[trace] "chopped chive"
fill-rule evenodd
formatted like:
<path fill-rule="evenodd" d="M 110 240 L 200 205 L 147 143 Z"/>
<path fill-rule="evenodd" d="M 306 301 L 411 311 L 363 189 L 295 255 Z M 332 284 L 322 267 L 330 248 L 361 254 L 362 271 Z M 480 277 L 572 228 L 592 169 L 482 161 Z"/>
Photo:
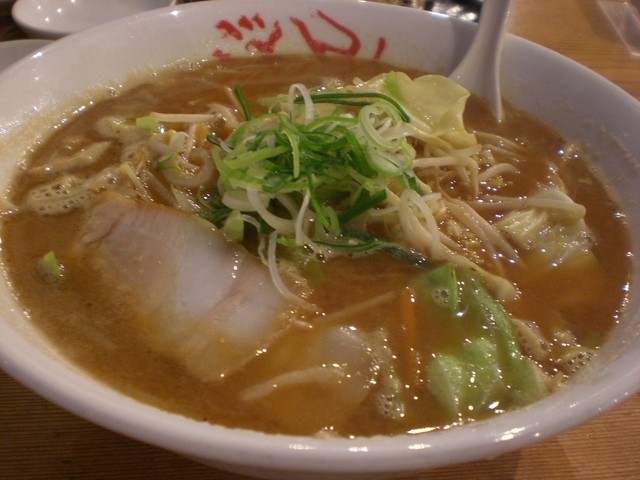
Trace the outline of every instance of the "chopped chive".
<path fill-rule="evenodd" d="M 338 214 L 338 219 L 341 224 L 343 224 L 355 218 L 379 204 L 387 199 L 387 195 L 385 190 L 381 190 L 373 194 L 369 194 L 366 190 L 363 190 L 352 205 L 348 209 L 344 210 Z"/>
<path fill-rule="evenodd" d="M 168 153 L 163 155 L 156 161 L 156 170 L 160 171 L 175 170 L 179 170 L 178 166 L 176 165 L 167 165 L 167 161 L 168 162 L 173 158 L 173 154 Z"/>
<path fill-rule="evenodd" d="M 309 197 L 308 209 L 316 215 L 310 234 L 312 241 L 352 251 L 383 250 L 416 264 L 423 264 L 425 259 L 404 248 L 374 237 L 357 237 L 346 230 L 349 222 L 385 201 L 387 197 L 386 189 L 390 182 L 418 189 L 418 184 L 406 170 L 415 154 L 412 146 L 404 148 L 406 140 L 401 132 L 399 142 L 387 141 L 385 129 L 372 126 L 373 132 L 365 129 L 363 116 L 340 106 L 340 104 L 359 105 L 377 104 L 394 124 L 411 119 L 397 101 L 385 94 L 374 92 L 319 93 L 311 95 L 313 102 L 330 104 L 329 108 L 315 110 L 313 119 L 308 123 L 299 123 L 295 117 L 291 118 L 286 107 L 252 118 L 240 88 L 237 84 L 233 90 L 246 118 L 231 134 L 225 143 L 230 148 L 213 155 L 222 186 L 227 190 L 253 189 L 270 194 L 286 195 L 285 203 L 290 211 L 299 206 L 306 192 Z M 271 230 L 266 221 L 257 215 L 263 227 L 258 233 Z M 278 216 L 273 203 L 266 207 Z M 281 233 L 278 240 L 285 241 Z M 208 211 L 209 216 L 219 216 Z"/>
<path fill-rule="evenodd" d="M 135 121 L 136 127 L 140 128 L 149 132 L 155 131 L 158 125 L 156 121 L 149 116 L 145 116 L 141 117 L 137 117 Z"/>
<path fill-rule="evenodd" d="M 314 103 L 330 103 L 347 105 L 352 106 L 364 106 L 372 103 L 365 100 L 374 98 L 384 100 L 396 108 L 400 115 L 401 119 L 405 122 L 409 122 L 410 118 L 408 115 L 396 100 L 389 96 L 380 92 L 333 92 L 329 93 L 321 93 L 311 94 L 311 98 Z M 299 96 L 294 99 L 294 103 L 304 103 L 303 97 Z M 352 99 L 362 99 L 359 101 Z"/>
<path fill-rule="evenodd" d="M 407 172 L 405 172 L 404 179 L 406 182 L 408 187 L 416 192 L 420 195 L 424 195 L 424 191 L 420 186 L 417 181 L 416 177 L 413 175 L 411 175 Z"/>
<path fill-rule="evenodd" d="M 270 148 L 264 148 L 259 150 L 246 152 L 233 159 L 229 159 L 227 164 L 230 169 L 239 169 L 246 168 L 256 163 L 275 157 L 284 153 L 290 151 L 290 147 L 284 146 L 278 146 Z"/>
<path fill-rule="evenodd" d="M 215 135 L 211 134 L 207 134 L 206 137 L 205 137 L 208 142 L 213 144 L 219 146 L 221 145 L 221 141 Z"/>
<path fill-rule="evenodd" d="M 252 119 L 252 116 L 246 100 L 239 85 L 236 83 L 233 90 L 234 94 L 240 105 L 244 116 L 247 121 Z"/>
<path fill-rule="evenodd" d="M 357 229 L 343 225 L 342 230 L 344 234 L 366 242 L 374 241 L 378 243 L 380 249 L 391 255 L 414 265 L 427 267 L 433 264 L 422 255 L 412 250 L 381 239 Z"/>
<path fill-rule="evenodd" d="M 307 173 L 307 181 L 310 199 L 311 204 L 322 225 L 328 230 L 330 227 L 330 223 L 328 219 L 324 214 L 323 208 L 319 202 L 316 196 L 316 191 L 313 179 L 311 173 Z"/>
<path fill-rule="evenodd" d="M 202 189 L 197 192 L 197 199 L 199 203 L 203 208 L 196 214 L 213 224 L 221 228 L 231 212 L 231 210 L 222 203 L 219 192 L 215 189 Z"/>
<path fill-rule="evenodd" d="M 39 266 L 41 270 L 45 275 L 48 280 L 54 283 L 57 283 L 63 280 L 64 275 L 63 268 L 59 262 L 54 251 L 52 250 L 42 256 L 39 261 Z"/>
<path fill-rule="evenodd" d="M 293 167 L 292 171 L 294 180 L 300 176 L 301 169 L 300 158 L 300 146 L 299 137 L 289 130 L 285 130 L 283 133 L 287 138 L 291 147 Z"/>
<path fill-rule="evenodd" d="M 316 240 L 315 243 L 337 250 L 349 252 L 366 252 L 375 250 L 380 248 L 380 243 L 374 240 L 369 241 L 355 240 L 350 238 L 343 241 L 321 240 Z"/>

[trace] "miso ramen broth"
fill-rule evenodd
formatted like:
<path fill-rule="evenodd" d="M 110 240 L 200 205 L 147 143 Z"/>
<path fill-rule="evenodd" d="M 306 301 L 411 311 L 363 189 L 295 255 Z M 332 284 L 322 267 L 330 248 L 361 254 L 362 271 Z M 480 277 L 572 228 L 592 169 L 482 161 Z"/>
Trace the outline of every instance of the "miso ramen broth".
<path fill-rule="evenodd" d="M 391 66 L 350 57 L 264 57 L 207 62 L 154 75 L 149 81 L 62 120 L 49 139 L 37 147 L 12 185 L 13 209 L 5 214 L 2 228 L 3 264 L 15 292 L 33 322 L 77 365 L 126 394 L 166 410 L 216 424 L 278 433 L 353 436 L 424 431 L 478 420 L 527 404 L 557 389 L 596 355 L 623 308 L 630 271 L 629 244 L 623 214 L 581 149 L 520 111 L 508 106 L 505 121 L 497 125 L 483 103 L 437 78 L 394 74 Z M 423 91 L 451 97 L 441 119 L 421 104 Z M 365 99 L 366 107 L 352 104 L 350 94 L 383 92 Z M 319 93 L 349 94 L 321 104 Z M 354 163 L 336 164 L 333 147 Z M 454 117 L 466 100 L 463 126 Z M 399 90 L 398 107 L 388 97 Z"/>

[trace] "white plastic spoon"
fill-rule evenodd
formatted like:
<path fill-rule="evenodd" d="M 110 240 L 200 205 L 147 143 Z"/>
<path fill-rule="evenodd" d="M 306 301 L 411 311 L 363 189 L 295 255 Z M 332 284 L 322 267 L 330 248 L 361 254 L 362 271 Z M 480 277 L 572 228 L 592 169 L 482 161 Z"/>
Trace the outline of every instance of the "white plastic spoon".
<path fill-rule="evenodd" d="M 463 59 L 449 76 L 450 78 L 485 100 L 491 108 L 496 119 L 501 122 L 503 113 L 499 73 L 502 49 L 506 27 L 506 22 L 510 6 L 512 0 L 484 0 L 481 10 L 478 29 L 472 43 Z"/>

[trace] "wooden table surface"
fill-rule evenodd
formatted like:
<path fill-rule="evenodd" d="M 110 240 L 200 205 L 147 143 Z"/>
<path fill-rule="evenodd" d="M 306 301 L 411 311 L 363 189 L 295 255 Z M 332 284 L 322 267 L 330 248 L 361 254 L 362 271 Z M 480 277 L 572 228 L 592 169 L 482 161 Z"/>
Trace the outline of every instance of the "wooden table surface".
<path fill-rule="evenodd" d="M 239 480 L 245 477 L 211 469 L 162 450 L 148 446 L 103 429 L 74 416 L 35 395 L 0 372 L 0 479 L 176 479 Z M 582 427 L 522 450 L 506 454 L 492 460 L 469 463 L 402 478 L 406 480 L 439 479 L 640 479 L 640 394 Z M 551 48 L 589 67 L 640 99 L 640 58 L 631 56 L 607 21 L 595 0 L 515 0 L 508 28 L 510 32 Z M 0 18 L 0 41 L 24 37 L 5 13 Z"/>

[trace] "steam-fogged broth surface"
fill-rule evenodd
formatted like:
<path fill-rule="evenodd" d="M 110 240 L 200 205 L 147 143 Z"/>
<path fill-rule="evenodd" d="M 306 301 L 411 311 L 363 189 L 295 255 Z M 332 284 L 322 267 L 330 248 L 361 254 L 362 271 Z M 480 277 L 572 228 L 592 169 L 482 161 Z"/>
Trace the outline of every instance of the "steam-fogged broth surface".
<path fill-rule="evenodd" d="M 255 229 L 245 227 L 244 242 L 252 269 L 244 285 L 229 288 L 245 301 L 259 301 L 262 313 L 284 306 L 266 326 L 257 320 L 240 325 L 240 333 L 218 333 L 236 321 L 232 307 L 206 304 L 223 274 L 205 269 L 208 261 L 190 258 L 213 241 L 203 216 L 166 213 L 168 202 L 159 189 L 171 191 L 160 173 L 160 187 L 139 176 L 150 198 L 143 198 L 134 186 L 125 192 L 104 183 L 87 204 L 63 214 L 39 210 L 28 205 L 29 192 L 59 177 L 45 166 L 101 142 L 110 142 L 97 161 L 64 172 L 84 180 L 122 162 L 124 145 L 135 144 L 95 126 L 104 118 L 135 120 L 156 112 L 201 114 L 210 111 L 211 103 L 224 104 L 242 120 L 241 108 L 231 92 L 237 83 L 255 115 L 265 110 L 257 100 L 287 93 L 290 83 L 308 86 L 349 84 L 356 78 L 366 80 L 393 69 L 387 65 L 346 58 L 318 57 L 266 57 L 205 63 L 192 69 L 160 74 L 134 89 L 92 106 L 62 123 L 28 160 L 25 169 L 14 181 L 11 199 L 16 206 L 2 225 L 3 263 L 17 296 L 32 320 L 75 363 L 118 390 L 166 410 L 218 424 L 280 433 L 356 435 L 392 434 L 436 428 L 482 419 L 539 398 L 537 393 L 523 394 L 521 402 L 508 392 L 527 389 L 508 378 L 523 375 L 484 365 L 473 368 L 473 357 L 510 355 L 484 343 L 486 326 L 452 328 L 453 319 L 489 310 L 491 337 L 518 350 L 516 368 L 526 368 L 545 395 L 552 392 L 592 358 L 614 325 L 624 304 L 630 266 L 624 216 L 582 151 L 527 115 L 508 107 L 504 123 L 497 125 L 481 101 L 470 97 L 464 115 L 466 130 L 477 133 L 478 144 L 494 146 L 468 155 L 479 160 L 478 192 L 456 166 L 415 168 L 416 176 L 432 187 L 433 199 L 446 201 L 448 209 L 432 206 L 435 220 L 453 243 L 469 250 L 465 255 L 487 274 L 506 278 L 516 294 L 501 297 L 487 282 L 486 290 L 507 313 L 509 334 L 485 299 L 476 305 L 467 290 L 478 291 L 475 267 L 457 273 L 461 309 L 453 317 L 421 296 L 423 286 L 441 281 L 424 275 L 450 263 L 430 257 L 435 247 L 421 251 L 415 242 L 401 245 L 429 262 L 412 262 L 381 249 L 355 254 L 294 253 L 281 241 L 283 281 L 317 312 L 283 298 L 268 281 L 268 268 L 259 260 L 261 248 Z M 553 226 L 533 231 L 533 239 L 524 245 L 506 223 L 511 213 L 533 208 L 528 202 L 509 209 L 490 206 L 507 198 L 528 198 L 557 188 L 573 202 L 549 215 Z M 575 242 L 587 242 L 589 253 L 549 263 L 547 253 L 529 247 L 547 235 L 569 235 L 578 223 L 561 215 L 583 205 L 585 226 Z M 182 300 L 165 305 L 184 276 L 189 303 L 217 310 L 215 333 L 204 333 L 205 348 L 198 346 L 201 317 L 190 312 L 194 322 L 178 333 Z M 518 257 L 483 245 L 481 224 L 447 217 L 466 210 L 455 201 L 463 201 L 501 233 Z M 217 117 L 193 128 L 199 143 L 208 147 L 206 134 L 225 140 L 235 127 Z M 252 354 L 209 374 L 209 349 L 249 350 Z M 437 374 L 463 375 L 463 368 L 471 369 L 470 378 L 487 379 L 488 387 L 467 391 Z M 359 216 L 353 223 L 376 238 L 394 236 L 398 226 L 373 219 L 364 225 Z M 43 273 L 42 258 L 52 251 L 63 270 L 60 282 Z M 419 157 L 463 158 L 447 151 L 424 155 L 416 140 L 410 140 Z M 164 139 L 170 130 L 188 130 L 181 122 L 165 122 Z M 255 299 L 270 288 L 278 301 Z M 143 255 L 128 251 L 139 243 L 148 246 Z M 504 163 L 512 165 L 483 175 L 491 166 Z M 157 174 L 163 154 L 153 152 Z M 456 406 L 442 404 L 445 396 L 456 398 Z M 221 250 L 244 254 L 223 242 Z M 215 173 L 208 183 L 213 188 L 220 179 Z M 243 293 L 251 281 L 260 286 Z M 193 194 L 194 186 L 176 189 Z M 186 261 L 195 272 L 181 270 Z"/>

